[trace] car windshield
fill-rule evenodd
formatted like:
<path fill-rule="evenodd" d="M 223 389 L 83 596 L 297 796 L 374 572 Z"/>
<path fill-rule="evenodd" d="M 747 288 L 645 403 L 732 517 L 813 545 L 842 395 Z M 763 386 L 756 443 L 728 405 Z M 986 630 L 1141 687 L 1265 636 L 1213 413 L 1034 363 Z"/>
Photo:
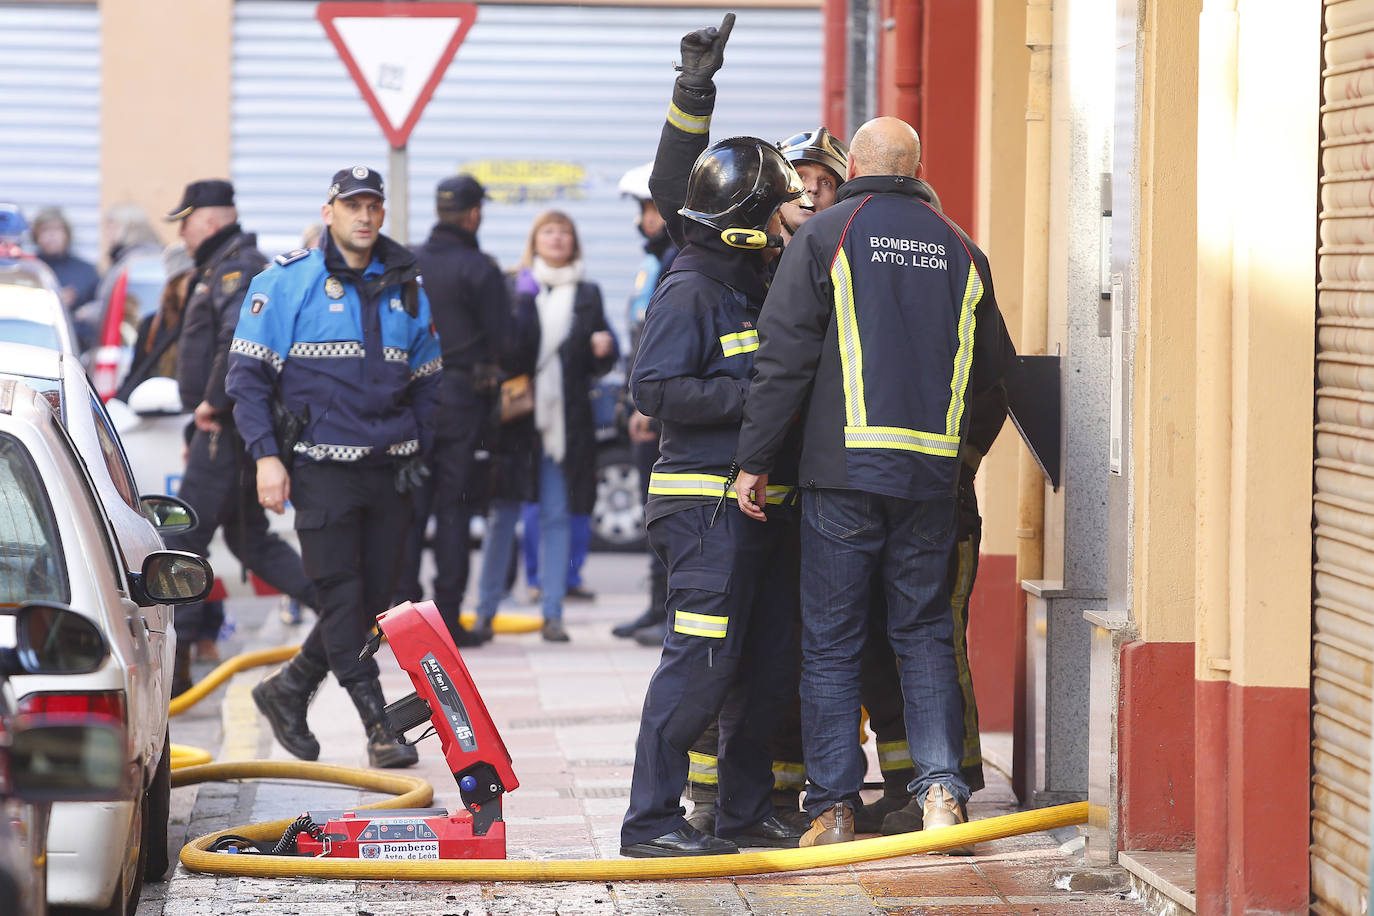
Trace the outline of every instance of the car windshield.
<path fill-rule="evenodd" d="M 36 599 L 69 603 L 70 588 L 52 508 L 41 480 L 31 459 L 22 444 L 11 436 L 0 433 L 0 606 L 12 606 Z"/>
<path fill-rule="evenodd" d="M 31 345 L 59 351 L 62 345 L 56 322 L 64 320 L 59 310 L 60 306 L 51 292 L 45 289 L 0 283 L 0 341 Z"/>
<path fill-rule="evenodd" d="M 0 381 L 11 380 L 17 381 L 36 391 L 44 397 L 57 415 L 59 419 L 65 423 L 60 383 L 58 379 L 48 377 L 9 372 L 0 372 Z"/>

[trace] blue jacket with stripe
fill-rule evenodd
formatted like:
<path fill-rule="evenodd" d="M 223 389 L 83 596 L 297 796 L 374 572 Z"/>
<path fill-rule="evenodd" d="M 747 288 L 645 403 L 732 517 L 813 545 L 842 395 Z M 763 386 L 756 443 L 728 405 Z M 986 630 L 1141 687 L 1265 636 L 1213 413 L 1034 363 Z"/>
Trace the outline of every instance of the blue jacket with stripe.
<path fill-rule="evenodd" d="M 234 418 L 253 459 L 278 454 L 269 404 L 278 386 L 286 408 L 309 419 L 296 446 L 297 460 L 379 463 L 428 451 L 434 436 L 442 356 L 413 253 L 383 235 L 374 247 L 371 263 L 361 272 L 349 268 L 326 231 L 320 249 L 286 254 L 254 279 L 245 298 L 230 355 L 227 390 L 235 402 Z"/>
<path fill-rule="evenodd" d="M 833 206 L 809 220 L 787 246 L 760 316 L 760 344 L 739 442 L 739 464 L 746 472 L 767 474 L 774 466 L 793 415 L 806 404 L 800 473 L 802 486 L 851 489 L 909 499 L 925 499 L 954 494 L 973 409 L 968 407 L 1001 386 L 1014 351 L 995 300 L 988 259 L 960 228 L 923 199 L 916 179 L 899 176 L 865 176 L 844 183 Z"/>
<path fill-rule="evenodd" d="M 640 411 L 662 423 L 660 455 L 651 475 L 646 513 L 650 521 L 698 501 L 719 499 L 732 464 L 758 342 L 756 322 L 764 291 L 764 267 L 757 253 L 730 248 L 704 231 L 678 254 L 651 300 L 630 378 L 630 391 Z M 774 503 L 783 501 L 785 485 L 795 481 L 776 479 L 780 491 Z"/>

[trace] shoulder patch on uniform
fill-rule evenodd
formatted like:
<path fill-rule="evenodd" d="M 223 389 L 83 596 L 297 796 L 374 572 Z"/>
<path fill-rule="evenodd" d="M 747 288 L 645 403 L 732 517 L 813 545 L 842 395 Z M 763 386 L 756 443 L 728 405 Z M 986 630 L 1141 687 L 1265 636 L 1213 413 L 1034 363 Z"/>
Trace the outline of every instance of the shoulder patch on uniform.
<path fill-rule="evenodd" d="M 274 260 L 277 265 L 286 266 L 307 257 L 310 253 L 310 249 L 306 249 L 300 248 L 277 256 Z"/>
<path fill-rule="evenodd" d="M 229 295 L 235 292 L 238 288 L 242 279 L 242 271 L 232 271 L 221 276 L 221 295 Z"/>
<path fill-rule="evenodd" d="M 269 302 L 269 297 L 263 293 L 254 293 L 251 298 L 251 314 L 256 315 L 260 314 Z"/>

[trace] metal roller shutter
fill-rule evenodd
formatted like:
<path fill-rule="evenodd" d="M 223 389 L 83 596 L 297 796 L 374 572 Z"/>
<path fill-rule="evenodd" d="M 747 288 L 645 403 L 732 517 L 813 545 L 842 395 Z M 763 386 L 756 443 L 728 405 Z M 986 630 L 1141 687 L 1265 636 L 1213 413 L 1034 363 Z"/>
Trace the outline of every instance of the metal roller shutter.
<path fill-rule="evenodd" d="M 0 86 L 5 86 L 0 107 L 0 173 L 5 177 L 0 199 L 18 204 L 28 217 L 44 206 L 60 205 L 72 225 L 75 249 L 92 262 L 99 255 L 100 167 L 100 17 L 95 3 L 62 6 L 29 3 L 20 5 L 0 4 Z"/>
<path fill-rule="evenodd" d="M 585 177 L 558 200 L 488 204 L 480 236 L 484 248 L 508 269 L 518 262 L 533 215 L 549 205 L 567 210 L 577 224 L 589 278 L 602 284 L 609 321 L 623 331 L 625 307 L 642 250 L 632 222 L 636 210 L 616 192 L 622 173 L 652 158 L 668 102 L 680 35 L 721 20 L 721 10 L 677 7 L 500 5 L 482 3 L 478 17 L 410 138 L 410 240 L 422 240 L 433 221 L 433 186 L 466 163 L 496 160 L 554 160 L 579 166 Z M 314 4 L 279 0 L 240 0 L 235 4 L 232 171 L 244 225 L 260 234 L 264 250 L 293 247 L 304 225 L 317 220 L 328 178 L 337 168 L 358 162 L 386 170 L 388 147 L 314 15 Z M 776 141 L 817 124 L 820 108 L 822 26 L 819 4 L 799 0 L 807 9 L 739 9 L 719 87 L 713 138 L 748 133 Z"/>
<path fill-rule="evenodd" d="M 1315 542 L 1313 653 L 1313 758 L 1311 880 L 1314 913 L 1324 914 L 1365 914 L 1370 875 L 1371 706 L 1374 648 L 1374 0 L 1339 0 L 1327 3 L 1325 13 L 1320 230 L 1314 496 Z"/>

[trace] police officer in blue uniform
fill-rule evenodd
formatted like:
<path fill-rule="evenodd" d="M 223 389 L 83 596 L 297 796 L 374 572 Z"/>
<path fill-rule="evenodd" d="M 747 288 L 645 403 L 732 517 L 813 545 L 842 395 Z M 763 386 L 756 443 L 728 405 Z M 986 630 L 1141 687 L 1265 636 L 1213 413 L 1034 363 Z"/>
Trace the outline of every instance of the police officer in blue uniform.
<path fill-rule="evenodd" d="M 272 586 L 308 607 L 316 604 L 315 588 L 302 570 L 301 560 L 290 545 L 269 530 L 267 518 L 257 499 L 253 468 L 232 415 L 233 399 L 225 391 L 230 347 L 249 283 L 268 263 L 257 247 L 256 236 L 241 229 L 234 203 L 234 188 L 229 181 L 210 179 L 188 183 L 178 204 L 165 218 L 178 224 L 178 232 L 195 264 L 178 341 L 176 373 L 183 405 L 194 417 L 186 468 L 178 495 L 195 509 L 200 523 L 191 531 L 168 536 L 168 546 L 204 555 L 216 530 L 223 526 L 226 545 L 244 566 Z M 178 695 L 190 687 L 190 649 L 200 631 L 205 603 L 178 606 L 175 619 L 178 641 L 172 693 Z"/>
<path fill-rule="evenodd" d="M 472 502 L 480 495 L 474 475 L 474 453 L 485 432 L 499 377 L 498 363 L 500 344 L 510 321 L 511 306 L 505 280 L 494 260 L 479 249 L 476 234 L 481 222 L 485 190 L 474 177 L 464 174 L 443 179 L 436 188 L 437 220 L 427 240 L 413 250 L 421 270 L 443 352 L 439 420 L 433 453 L 428 461 L 433 477 L 416 495 L 416 513 L 401 580 L 402 598 L 418 599 L 421 546 L 428 517 L 432 512 L 436 521 L 433 549 L 435 559 L 434 600 L 457 646 L 481 646 L 484 634 L 466 630 L 458 618 L 469 575 L 469 524 Z"/>
<path fill-rule="evenodd" d="M 779 245 L 777 210 L 784 201 L 804 199 L 800 178 L 771 143 L 751 137 L 735 137 L 711 145 L 695 160 L 680 211 L 672 196 L 678 186 L 674 151 L 661 143 L 650 186 L 682 248 L 653 296 L 631 375 L 631 392 L 640 411 L 662 422 L 661 456 L 651 474 L 647 508 L 650 545 L 667 565 L 669 626 L 660 663 L 645 696 L 628 810 L 621 828 L 622 855 L 641 857 L 733 853 L 742 845 L 794 846 L 802 831 L 779 820 L 773 811 L 770 737 L 788 698 L 796 571 L 786 560 L 793 490 L 781 473 L 768 497 L 771 519 L 765 526 L 751 523 L 729 505 L 732 461 L 757 339 L 755 321 L 766 290 L 769 235 Z M 679 800 L 689 768 L 688 749 L 718 714 L 720 724 L 719 793 L 713 836 L 687 823 Z M 719 54 L 688 55 L 684 40 L 684 79 L 709 78 L 720 65 Z M 668 131 L 675 117 L 676 93 L 664 140 L 682 150 Z"/>
<path fill-rule="evenodd" d="M 811 826 L 800 843 L 805 846 L 852 840 L 865 762 L 853 734 L 860 704 L 860 660 L 875 575 L 887 598 L 888 632 L 899 666 L 907 739 L 916 774 L 910 785 L 928 829 L 963 822 L 969 789 L 960 772 L 964 734 L 947 571 L 956 531 L 960 453 L 969 433 L 968 401 L 1001 384 L 1012 348 L 994 298 L 988 261 L 967 235 L 922 198 L 915 178 L 920 151 L 916 132 L 897 118 L 879 118 L 858 130 L 851 147 L 847 178 L 834 206 L 808 220 L 788 245 L 761 317 L 759 352 L 739 440 L 738 507 L 753 519 L 764 520 L 767 488 L 793 415 L 804 408 L 802 561 L 803 729 Z"/>
<path fill-rule="evenodd" d="M 235 418 L 257 467 L 258 494 L 264 508 L 280 513 L 288 499 L 293 503 L 304 566 L 320 595 L 319 618 L 296 657 L 252 690 L 255 701 L 284 747 L 301 759 L 316 759 L 320 748 L 306 721 L 307 706 L 328 670 L 347 689 L 366 729 L 368 760 L 373 767 L 410 766 L 418 759 L 413 748 L 397 744 L 388 727 L 376 661 L 358 656 L 377 615 L 385 610 L 393 591 L 412 514 L 411 492 L 425 477 L 423 459 L 433 445 L 442 359 L 414 254 L 380 233 L 385 213 L 382 177 L 370 168 L 357 166 L 335 173 L 321 214 L 326 227 L 319 249 L 284 254 L 250 286 L 231 349 L 228 391 L 235 400 Z"/>

